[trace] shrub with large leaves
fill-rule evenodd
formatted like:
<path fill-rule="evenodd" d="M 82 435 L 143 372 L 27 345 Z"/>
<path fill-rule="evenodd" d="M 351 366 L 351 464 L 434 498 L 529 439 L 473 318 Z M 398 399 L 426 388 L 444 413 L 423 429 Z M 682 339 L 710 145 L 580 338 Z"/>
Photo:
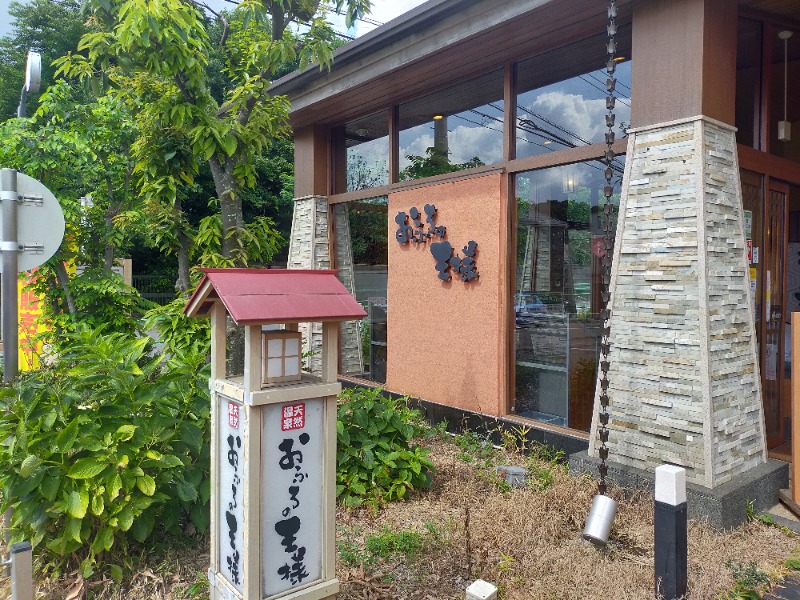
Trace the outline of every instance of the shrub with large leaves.
<path fill-rule="evenodd" d="M 434 465 L 428 457 L 429 449 L 410 444 L 413 439 L 422 435 L 427 429 L 419 412 L 409 408 L 405 398 L 397 399 L 385 396 L 379 388 L 351 388 L 342 391 L 337 415 L 337 477 L 336 494 L 338 499 L 349 507 L 365 506 L 376 507 L 388 501 L 404 498 L 409 491 L 430 486 Z"/>
<path fill-rule="evenodd" d="M 2 492 L 0 511 L 12 508 L 12 540 L 30 539 L 34 546 L 44 545 L 54 555 L 80 561 L 83 576 L 91 575 L 100 555 L 133 539 L 144 542 L 153 532 L 157 524 L 168 531 L 177 529 L 189 518 L 200 531 L 208 527 L 209 471 L 209 400 L 204 354 L 177 354 L 165 359 L 149 356 L 150 338 L 100 332 L 81 326 L 60 345 L 63 349 L 51 367 L 22 376 L 14 387 L 0 389 L 0 488 Z M 112 565 L 112 575 L 120 570 Z"/>

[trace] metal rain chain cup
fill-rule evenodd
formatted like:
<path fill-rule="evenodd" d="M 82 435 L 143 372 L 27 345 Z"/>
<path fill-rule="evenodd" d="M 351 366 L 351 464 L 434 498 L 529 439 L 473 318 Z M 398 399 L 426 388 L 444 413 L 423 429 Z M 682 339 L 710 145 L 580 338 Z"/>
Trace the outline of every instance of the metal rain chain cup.
<path fill-rule="evenodd" d="M 607 543 L 617 508 L 617 502 L 605 495 L 607 488 L 606 484 L 608 448 L 606 444 L 608 440 L 609 405 L 608 388 L 610 316 L 610 294 L 609 290 L 613 243 L 611 231 L 613 220 L 613 207 L 611 200 L 613 193 L 613 171 L 612 164 L 614 157 L 612 146 L 615 139 L 614 129 L 615 119 L 614 109 L 615 103 L 614 91 L 616 86 L 616 44 L 615 40 L 617 11 L 615 0 L 609 0 L 608 13 L 607 73 L 606 124 L 608 129 L 606 136 L 607 150 L 605 156 L 606 167 L 604 172 L 606 180 L 604 190 L 605 202 L 604 206 L 605 252 L 602 260 L 603 272 L 603 300 L 605 307 L 601 314 L 604 323 L 601 346 L 600 409 L 598 434 L 601 442 L 598 452 L 601 462 L 599 468 L 600 478 L 598 493 L 594 498 L 583 533 L 584 539 L 598 546 L 603 546 Z"/>

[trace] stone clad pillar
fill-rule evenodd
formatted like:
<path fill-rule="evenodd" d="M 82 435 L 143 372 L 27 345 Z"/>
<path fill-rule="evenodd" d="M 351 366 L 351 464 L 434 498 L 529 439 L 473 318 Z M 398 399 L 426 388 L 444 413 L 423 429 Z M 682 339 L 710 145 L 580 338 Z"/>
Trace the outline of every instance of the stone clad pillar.
<path fill-rule="evenodd" d="M 289 250 L 288 269 L 330 269 L 332 265 L 328 233 L 329 221 L 327 197 L 312 195 L 295 199 Z M 363 359 L 361 350 L 358 321 L 348 321 L 340 324 L 341 356 L 340 365 L 343 373 L 363 373 Z M 299 325 L 299 330 L 303 333 L 304 351 L 313 353 L 304 359 L 311 373 L 320 375 L 322 367 L 321 351 L 322 345 L 322 323 L 304 323 Z M 340 279 L 351 294 L 355 296 L 352 259 L 351 253 L 338 253 L 337 258 L 350 256 L 350 260 L 340 264 L 341 260 L 336 260 Z M 349 225 L 346 230 L 337 234 L 337 241 L 350 247 Z M 337 222 L 337 228 L 348 224 Z"/>
<path fill-rule="evenodd" d="M 323 196 L 311 195 L 295 199 L 287 267 L 291 269 L 331 269 L 328 237 L 328 207 L 327 198 Z M 318 375 L 322 372 L 321 350 L 322 346 L 322 323 L 300 323 L 299 329 L 303 335 L 303 351 L 312 353 L 304 358 L 304 363 L 313 374 Z"/>
<path fill-rule="evenodd" d="M 627 157 L 619 212 L 611 282 L 611 319 L 609 460 L 649 472 L 665 462 L 685 467 L 687 481 L 712 489 L 767 461 L 753 309 L 745 244 L 742 201 L 734 128 L 707 117 L 699 116 L 629 130 Z M 589 453 L 596 457 L 599 402 L 596 397 Z"/>

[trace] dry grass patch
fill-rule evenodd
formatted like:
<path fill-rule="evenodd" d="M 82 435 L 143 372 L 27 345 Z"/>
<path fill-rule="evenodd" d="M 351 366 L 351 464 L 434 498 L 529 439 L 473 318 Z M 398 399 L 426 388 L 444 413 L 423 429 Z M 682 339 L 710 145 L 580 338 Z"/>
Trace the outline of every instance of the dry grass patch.
<path fill-rule="evenodd" d="M 601 552 L 581 541 L 580 534 L 597 485 L 587 477 L 573 477 L 549 459 L 533 460 L 476 443 L 477 437 L 456 440 L 446 436 L 427 440 L 437 470 L 430 491 L 414 494 L 408 501 L 389 504 L 379 510 L 337 511 L 337 574 L 343 585 L 338 600 L 463 600 L 465 587 L 474 579 L 482 578 L 498 585 L 505 600 L 525 599 L 640 600 L 653 597 L 653 533 L 652 496 L 615 489 L 610 493 L 619 501 L 619 510 L 607 550 Z M 729 565 L 748 566 L 751 561 L 762 571 L 776 577 L 784 573 L 783 561 L 798 552 L 800 542 L 794 534 L 756 521 L 729 533 L 718 533 L 702 523 L 691 523 L 689 535 L 689 599 L 725 599 L 736 584 Z M 130 574 L 121 586 L 108 580 L 83 583 L 85 597 L 101 600 L 202 600 L 207 598 L 208 538 L 189 546 L 184 543 L 125 558 Z M 507 489 L 493 475 L 496 464 L 521 464 L 538 474 L 526 489 Z M 74 575 L 42 582 L 38 600 L 63 600 L 79 582 Z"/>
<path fill-rule="evenodd" d="M 602 552 L 582 542 L 580 534 L 597 485 L 586 477 L 570 477 L 563 466 L 552 469 L 552 483 L 543 490 L 535 483 L 524 489 L 502 490 L 491 475 L 493 464 L 525 464 L 525 458 L 500 452 L 496 456 L 467 463 L 463 451 L 448 440 L 433 440 L 431 456 L 438 470 L 433 488 L 408 502 L 389 505 L 376 514 L 339 512 L 339 575 L 343 583 L 340 599 L 463 599 L 466 584 L 478 577 L 496 583 L 505 599 L 640 599 L 653 597 L 653 496 L 614 489 L 611 494 L 620 504 L 608 548 Z M 691 523 L 689 535 L 689 582 L 691 599 L 722 598 L 736 583 L 726 563 L 754 563 L 774 576 L 782 573 L 782 561 L 799 549 L 796 535 L 757 522 L 728 533 L 717 533 L 705 524 Z M 399 553 L 379 558 L 365 550 L 369 538 L 386 531 L 416 531 L 423 539 L 423 548 L 410 558 Z M 361 548 L 364 566 L 352 564 L 353 548 Z M 350 553 L 350 564 L 342 560 L 343 538 Z M 548 463 L 539 461 L 539 468 L 546 471 Z"/>

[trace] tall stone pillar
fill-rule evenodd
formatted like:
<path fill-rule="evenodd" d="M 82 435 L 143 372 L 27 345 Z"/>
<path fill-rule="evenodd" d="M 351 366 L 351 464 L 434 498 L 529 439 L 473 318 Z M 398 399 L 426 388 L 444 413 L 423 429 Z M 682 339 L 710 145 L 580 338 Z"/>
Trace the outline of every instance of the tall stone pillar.
<path fill-rule="evenodd" d="M 333 206 L 333 215 L 335 227 L 335 258 L 334 263 L 338 271 L 338 278 L 354 298 L 356 296 L 353 253 L 349 214 L 349 209 L 347 203 L 340 203 Z M 364 374 L 364 360 L 361 342 L 361 321 L 349 321 L 341 323 L 340 329 L 340 346 L 341 352 L 340 367 L 342 373 L 355 374 Z"/>
<path fill-rule="evenodd" d="M 295 199 L 289 250 L 288 269 L 330 269 L 332 265 L 328 232 L 329 228 L 328 203 L 325 196 L 312 195 Z M 343 373 L 363 373 L 363 358 L 361 352 L 358 322 L 342 322 L 340 329 L 340 338 L 342 359 L 340 364 Z M 321 374 L 322 323 L 306 323 L 299 326 L 304 342 L 304 352 L 312 352 L 305 360 L 309 371 L 317 375 Z M 339 276 L 351 294 L 355 296 L 352 258 L 340 266 Z M 350 245 L 349 225 L 337 218 L 337 228 L 347 226 L 345 231 L 337 234 L 337 242 Z M 337 254 L 344 256 L 351 256 L 350 252 Z"/>
<path fill-rule="evenodd" d="M 289 249 L 288 269 L 331 269 L 328 234 L 328 208 L 327 197 L 312 195 L 295 199 Z M 301 323 L 299 329 L 303 335 L 303 352 L 312 353 L 303 360 L 309 371 L 317 375 L 322 374 L 322 323 Z"/>
<path fill-rule="evenodd" d="M 665 462 L 685 467 L 687 481 L 713 489 L 767 461 L 754 317 L 745 244 L 741 190 L 734 127 L 700 116 L 630 130 L 611 278 L 611 318 L 609 460 L 649 472 Z M 589 452 L 596 457 L 599 402 L 596 397 Z"/>

